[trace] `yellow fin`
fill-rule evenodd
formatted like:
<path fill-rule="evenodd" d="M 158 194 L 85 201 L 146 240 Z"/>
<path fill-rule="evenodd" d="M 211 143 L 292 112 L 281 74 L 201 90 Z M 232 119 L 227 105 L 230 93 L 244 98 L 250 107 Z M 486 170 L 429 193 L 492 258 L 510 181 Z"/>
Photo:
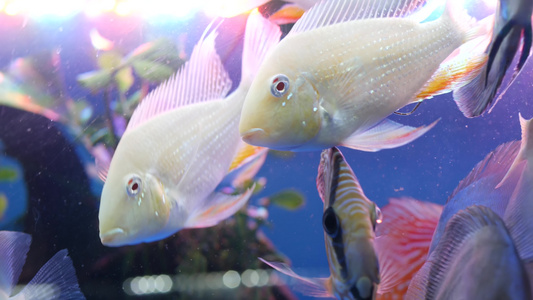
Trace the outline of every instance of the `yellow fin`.
<path fill-rule="evenodd" d="M 294 23 L 299 20 L 302 16 L 304 14 L 305 10 L 293 4 L 287 4 L 268 18 L 271 21 L 279 25 Z"/>
<path fill-rule="evenodd" d="M 466 84 L 480 73 L 487 60 L 487 54 L 480 54 L 472 57 L 466 57 L 462 56 L 448 60 L 441 65 L 431 78 L 417 95 L 415 102 L 430 98 L 434 96 L 449 92 Z"/>
<path fill-rule="evenodd" d="M 257 155 L 261 153 L 264 149 L 263 147 L 255 146 L 250 145 L 243 142 L 242 142 L 239 148 L 237 153 L 234 157 L 232 161 L 229 169 L 228 172 L 230 172 L 239 167 L 243 165 L 252 159 Z"/>

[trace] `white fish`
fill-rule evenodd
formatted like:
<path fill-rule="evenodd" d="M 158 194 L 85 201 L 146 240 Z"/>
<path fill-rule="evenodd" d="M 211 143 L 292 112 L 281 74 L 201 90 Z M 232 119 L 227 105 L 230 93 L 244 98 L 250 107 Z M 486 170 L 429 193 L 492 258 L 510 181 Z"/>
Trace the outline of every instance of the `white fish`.
<path fill-rule="evenodd" d="M 146 98 L 135 111 L 113 157 L 102 194 L 99 216 L 101 241 L 104 245 L 115 246 L 160 240 L 184 228 L 194 228 L 212 226 L 232 215 L 245 204 L 251 194 L 252 188 L 237 196 L 215 191 L 217 187 L 232 168 L 232 161 L 239 160 L 243 163 L 260 164 L 265 160 L 258 159 L 266 154 L 266 150 L 248 151 L 250 147 L 241 142 L 238 132 L 238 123 L 243 101 L 253 77 L 266 52 L 279 41 L 280 33 L 278 26 L 266 21 L 257 11 L 250 14 L 246 29 L 243 54 L 242 79 L 238 88 L 228 96 L 231 83 L 214 47 L 215 32 L 200 41 L 193 51 L 190 61 L 171 79 L 159 87 Z M 242 159 L 241 152 L 252 152 L 248 159 Z M 244 165 L 245 172 L 251 169 Z"/>
<path fill-rule="evenodd" d="M 310 9 L 295 25 L 287 37 L 282 40 L 268 56 L 254 80 L 244 103 L 239 129 L 244 141 L 251 144 L 282 150 L 294 151 L 323 149 L 338 145 L 366 151 L 373 151 L 401 146 L 417 138 L 434 126 L 415 128 L 398 124 L 385 118 L 403 106 L 447 91 L 473 77 L 485 61 L 482 53 L 472 59 L 444 62 L 455 50 L 478 34 L 470 19 L 454 1 L 447 1 L 445 12 L 436 21 L 424 22 L 409 17 L 423 1 L 411 1 L 409 6 L 404 1 L 348 0 L 331 0 L 321 2 Z"/>
<path fill-rule="evenodd" d="M 55 254 L 37 273 L 33 279 L 16 295 L 12 295 L 13 290 L 22 271 L 31 242 L 31 235 L 20 232 L 0 231 L 0 299 L 12 299 L 29 300 L 48 299 L 46 300 L 59 299 L 79 300 L 86 299 L 79 289 L 75 271 L 71 260 L 68 256 L 68 251 L 64 249 Z"/>
<path fill-rule="evenodd" d="M 512 238 L 501 218 L 489 208 L 482 206 L 471 206 L 463 210 L 459 211 L 448 223 L 444 234 L 438 245 L 419 272 L 415 276 L 411 282 L 405 299 L 477 299 L 481 300 L 524 299 L 531 299 L 530 285 L 528 275 L 525 269 L 524 263 L 520 258 Z"/>

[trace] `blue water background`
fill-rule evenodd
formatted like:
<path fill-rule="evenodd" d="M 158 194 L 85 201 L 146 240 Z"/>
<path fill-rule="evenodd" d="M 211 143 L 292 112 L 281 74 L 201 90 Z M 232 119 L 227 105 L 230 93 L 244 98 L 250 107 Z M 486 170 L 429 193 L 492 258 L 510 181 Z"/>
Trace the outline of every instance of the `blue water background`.
<path fill-rule="evenodd" d="M 407 196 L 422 200 L 444 204 L 448 196 L 473 167 L 499 144 L 520 138 L 519 111 L 526 118 L 533 118 L 533 107 L 529 104 L 533 89 L 532 82 L 533 68 L 530 61 L 522 73 L 491 114 L 479 118 L 468 119 L 463 116 L 449 94 L 425 101 L 413 115 L 405 117 L 391 116 L 396 121 L 414 126 L 420 126 L 441 119 L 435 128 L 411 144 L 397 149 L 368 153 L 342 148 L 343 152 L 358 178 L 366 195 L 381 207 L 386 205 L 389 198 Z M 7 28 L 8 34 L 0 34 L 0 44 L 9 46 L 0 47 L 0 66 L 5 66 L 15 58 L 32 54 L 44 49 L 56 49 L 60 51 L 66 85 L 73 98 L 85 97 L 94 102 L 97 108 L 101 110 L 100 95 L 91 95 L 75 82 L 75 75 L 96 69 L 94 61 L 97 54 L 89 43 L 89 29 L 98 28 L 104 35 L 118 40 L 118 47 L 130 50 L 142 43 L 160 36 L 167 36 L 176 41 L 180 34 L 187 34 L 187 53 L 192 48 L 208 22 L 204 17 L 182 22 L 152 23 L 135 20 L 90 20 L 80 17 L 63 20 L 26 20 L 24 27 L 0 23 Z M 288 159 L 270 155 L 259 175 L 267 178 L 268 182 L 264 191 L 253 200 L 267 196 L 286 188 L 296 188 L 305 194 L 307 201 L 303 208 L 294 212 L 272 207 L 269 212 L 270 227 L 265 228 L 265 232 L 281 252 L 289 258 L 296 270 L 307 276 L 328 277 L 329 273 L 324 246 L 322 223 L 322 203 L 317 193 L 315 182 L 320 152 L 298 153 Z M 218 44 L 219 51 L 236 85 L 240 74 L 240 54 L 242 30 L 245 18 L 241 17 L 225 22 Z"/>

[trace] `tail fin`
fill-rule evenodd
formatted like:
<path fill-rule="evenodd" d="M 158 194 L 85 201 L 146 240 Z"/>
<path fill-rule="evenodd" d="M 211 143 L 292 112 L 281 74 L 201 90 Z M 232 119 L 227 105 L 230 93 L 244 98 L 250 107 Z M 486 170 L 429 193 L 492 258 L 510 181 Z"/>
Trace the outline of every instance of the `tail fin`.
<path fill-rule="evenodd" d="M 26 255 L 29 250 L 31 242 L 31 236 L 28 234 L 20 232 L 0 231 L 0 291 L 8 295 L 10 295 L 19 277 L 26 259 Z"/>
<path fill-rule="evenodd" d="M 254 9 L 249 15 L 246 27 L 244 41 L 242 64 L 242 75 L 239 87 L 244 87 L 248 88 L 251 84 L 258 70 L 267 54 L 279 41 L 281 34 L 279 27 L 275 24 L 262 17 L 258 10 Z"/>
<path fill-rule="evenodd" d="M 382 209 L 384 218 L 382 223 L 377 226 L 377 237 L 375 241 L 375 246 L 380 263 L 381 275 L 381 281 L 378 291 L 381 299 L 403 299 L 407 291 L 408 284 L 424 263 L 427 257 L 434 231 L 437 226 L 443 206 L 433 203 L 420 201 L 410 198 L 401 199 L 390 199 L 390 203 Z"/>
<path fill-rule="evenodd" d="M 490 111 L 503 95 L 516 78 L 529 57 L 533 38 L 531 23 L 532 6 L 531 1 L 500 1 L 499 11 L 496 16 L 492 38 L 487 50 L 488 56 L 488 61 L 482 72 L 470 83 L 457 91 L 454 95 L 460 109 L 466 117 L 475 117 L 481 115 L 488 110 Z M 507 72 L 513 64 L 515 67 L 513 73 Z"/>
<path fill-rule="evenodd" d="M 68 250 L 64 249 L 57 253 L 40 269 L 36 275 L 17 296 L 23 295 L 25 299 L 67 299 L 71 300 L 78 299 L 85 299 L 79 288 L 74 268 L 71 260 L 68 256 Z"/>

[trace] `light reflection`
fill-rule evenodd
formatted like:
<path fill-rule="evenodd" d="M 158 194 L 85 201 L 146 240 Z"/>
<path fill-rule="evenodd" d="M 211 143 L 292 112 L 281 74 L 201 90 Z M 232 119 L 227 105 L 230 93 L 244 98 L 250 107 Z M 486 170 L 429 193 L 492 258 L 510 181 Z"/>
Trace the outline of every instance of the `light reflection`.
<path fill-rule="evenodd" d="M 221 272 L 203 273 L 191 275 L 177 275 L 173 277 L 166 275 L 155 275 L 143 276 L 126 279 L 123 284 L 123 289 L 126 294 L 134 296 L 154 294 L 162 294 L 169 293 L 173 291 L 182 292 L 200 292 L 208 290 L 235 289 L 242 285 L 247 288 L 261 287 L 272 285 L 282 285 L 286 283 L 277 275 L 272 271 L 260 269 L 256 270 L 248 269 L 241 274 L 233 269 L 226 272 Z"/>
<path fill-rule="evenodd" d="M 233 270 L 229 270 L 231 271 L 227 271 L 223 276 L 223 282 L 226 287 L 231 289 L 236 288 L 240 285 L 241 281 L 241 277 L 240 277 L 239 273 Z"/>
<path fill-rule="evenodd" d="M 198 12 L 202 12 L 211 17 L 231 17 L 245 13 L 268 1 L 269 0 L 256 0 L 252 1 L 248 0 L 203 0 L 187 1 L 165 0 L 153 0 L 149 1 L 143 0 L 45 0 L 0 0 L 0 10 L 9 15 L 25 14 L 35 16 L 49 15 L 63 17 L 83 13 L 87 16 L 92 18 L 101 16 L 102 14 L 113 13 L 118 16 L 139 15 L 148 18 L 163 16 L 168 16 L 174 18 L 188 18 Z"/>

